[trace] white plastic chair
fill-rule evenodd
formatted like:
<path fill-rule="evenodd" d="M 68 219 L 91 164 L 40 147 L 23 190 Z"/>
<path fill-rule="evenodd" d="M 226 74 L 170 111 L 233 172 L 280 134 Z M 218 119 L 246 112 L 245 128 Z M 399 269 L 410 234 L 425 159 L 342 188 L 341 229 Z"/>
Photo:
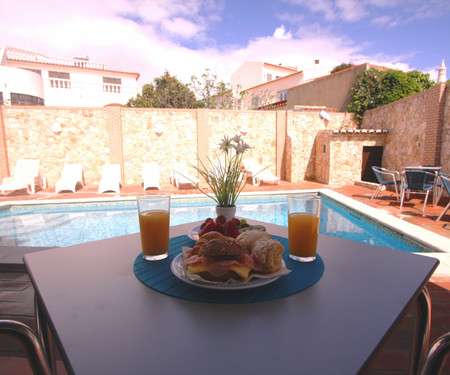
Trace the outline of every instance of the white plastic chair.
<path fill-rule="evenodd" d="M 259 163 L 254 159 L 244 159 L 243 162 L 244 168 L 246 173 L 249 174 L 252 179 L 253 186 L 259 186 L 261 182 L 280 183 L 280 178 L 276 176 L 266 169 L 261 167 Z"/>
<path fill-rule="evenodd" d="M 190 175 L 189 173 L 186 165 L 182 163 L 175 163 L 173 168 L 171 172 L 170 179 L 171 184 L 175 185 L 178 190 L 180 185 L 188 184 L 197 185 L 199 184 L 199 179 Z"/>
<path fill-rule="evenodd" d="M 27 192 L 33 194 L 35 193 L 35 186 L 36 184 L 42 188 L 46 188 L 46 181 L 40 177 L 39 172 L 39 160 L 35 159 L 19 159 L 16 164 L 13 176 L 4 178 L 1 186 L 2 196 L 5 191 L 14 191 L 23 189 L 27 189 Z"/>
<path fill-rule="evenodd" d="M 98 190 L 98 194 L 108 191 L 112 191 L 116 193 L 120 193 L 121 177 L 120 164 L 105 164 L 102 169 L 102 175 Z"/>
<path fill-rule="evenodd" d="M 160 182 L 160 173 L 158 164 L 155 162 L 145 162 L 144 164 L 143 162 L 142 172 L 143 188 L 144 192 L 147 188 L 156 188 L 160 190 L 161 189 Z"/>
<path fill-rule="evenodd" d="M 55 192 L 57 194 L 62 191 L 71 191 L 74 193 L 76 192 L 76 188 L 79 183 L 82 186 L 84 186 L 84 182 L 82 168 L 82 164 L 66 164 L 63 168 L 60 180 L 56 183 Z"/>

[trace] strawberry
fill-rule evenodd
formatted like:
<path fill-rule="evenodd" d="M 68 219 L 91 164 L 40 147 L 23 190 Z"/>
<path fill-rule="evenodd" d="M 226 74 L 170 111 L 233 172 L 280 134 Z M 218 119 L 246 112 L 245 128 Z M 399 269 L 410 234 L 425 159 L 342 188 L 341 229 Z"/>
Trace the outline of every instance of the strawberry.
<path fill-rule="evenodd" d="M 215 222 L 224 225 L 226 224 L 226 219 L 224 215 L 220 215 L 216 218 Z"/>
<path fill-rule="evenodd" d="M 216 231 L 217 230 L 217 226 L 215 222 L 214 224 L 214 221 L 210 220 L 212 221 L 208 221 L 206 225 L 200 230 L 199 234 L 199 238 L 203 236 L 204 234 L 212 231 Z"/>
<path fill-rule="evenodd" d="M 241 222 L 240 220 L 236 218 L 233 218 L 229 221 L 233 221 L 236 225 L 238 227 L 240 226 Z"/>
<path fill-rule="evenodd" d="M 225 235 L 229 237 L 236 238 L 238 237 L 240 233 L 234 221 L 231 220 L 227 222 L 225 228 Z"/>
<path fill-rule="evenodd" d="M 215 223 L 216 227 L 215 231 L 216 230 L 218 232 L 222 234 L 225 234 L 225 229 L 224 225 L 223 225 L 220 223 Z"/>
<path fill-rule="evenodd" d="M 207 222 L 213 221 L 215 221 L 211 218 L 208 218 L 201 224 L 200 229 L 202 229 L 209 223 Z"/>

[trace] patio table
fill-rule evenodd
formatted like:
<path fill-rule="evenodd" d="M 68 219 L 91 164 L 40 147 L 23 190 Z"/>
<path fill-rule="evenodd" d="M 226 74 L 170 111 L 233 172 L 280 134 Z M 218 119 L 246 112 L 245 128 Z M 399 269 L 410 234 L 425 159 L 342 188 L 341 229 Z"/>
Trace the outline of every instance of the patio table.
<path fill-rule="evenodd" d="M 69 374 L 212 374 L 355 374 L 365 367 L 406 309 L 416 298 L 439 263 L 437 259 L 323 235 L 319 235 L 318 252 L 324 263 L 324 274 L 314 285 L 290 296 L 251 303 L 213 303 L 192 301 L 167 295 L 151 288 L 139 281 L 133 271 L 133 265 L 140 252 L 139 233 L 62 248 L 52 249 L 25 255 L 24 260 L 36 292 L 42 320 L 47 323 Z M 171 227 L 170 233 L 171 239 L 183 236 L 200 222 Z M 272 235 L 287 237 L 287 227 L 252 221 L 264 225 Z"/>

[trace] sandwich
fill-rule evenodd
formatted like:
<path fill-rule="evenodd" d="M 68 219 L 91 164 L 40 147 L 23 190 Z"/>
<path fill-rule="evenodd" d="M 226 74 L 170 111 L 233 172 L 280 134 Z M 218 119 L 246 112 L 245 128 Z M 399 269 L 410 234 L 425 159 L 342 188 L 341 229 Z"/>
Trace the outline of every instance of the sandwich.
<path fill-rule="evenodd" d="M 234 238 L 228 237 L 216 232 L 209 232 L 201 237 L 192 250 L 187 254 L 187 258 L 183 261 L 182 266 L 187 267 L 188 275 L 197 275 L 209 281 L 224 282 L 231 280 L 242 281 L 248 280 L 249 275 L 252 270 L 253 261 L 246 249 L 237 243 Z"/>
<path fill-rule="evenodd" d="M 220 233 L 212 231 L 205 234 L 200 238 L 192 249 L 185 253 L 186 257 L 181 265 L 187 268 L 188 275 L 197 275 L 206 280 L 217 282 L 227 282 L 231 280 L 240 281 L 247 281 L 252 273 L 260 273 L 269 274 L 279 271 L 282 267 L 282 256 L 284 248 L 277 240 L 273 240 L 267 232 L 256 230 L 240 234 L 236 239 L 225 236 Z"/>

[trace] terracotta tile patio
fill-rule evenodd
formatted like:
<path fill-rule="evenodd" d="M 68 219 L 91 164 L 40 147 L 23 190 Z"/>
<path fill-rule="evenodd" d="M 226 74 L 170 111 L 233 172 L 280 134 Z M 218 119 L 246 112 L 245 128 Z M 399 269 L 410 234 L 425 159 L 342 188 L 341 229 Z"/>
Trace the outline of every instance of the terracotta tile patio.
<path fill-rule="evenodd" d="M 388 212 L 392 215 L 450 239 L 450 212 L 446 214 L 438 224 L 434 221 L 448 202 L 448 198 L 442 199 L 438 206 L 434 207 L 430 201 L 428 205 L 424 216 L 421 211 L 423 203 L 422 196 L 414 196 L 405 205 L 403 212 L 399 211 L 399 204 L 391 192 L 383 191 L 377 199 L 370 200 L 373 190 L 360 186 L 351 186 L 333 187 L 312 182 L 305 182 L 294 184 L 282 181 L 280 185 L 265 184 L 259 187 L 247 186 L 244 191 L 276 191 L 327 188 L 331 188 L 338 192 L 368 205 Z M 397 326 L 386 340 L 363 374 L 408 374 L 410 344 L 412 336 L 412 325 L 416 308 L 412 305 L 405 313 Z M 33 308 L 33 296 L 34 292 L 27 274 L 22 272 L 0 272 L 0 318 L 6 318 L 20 320 L 35 328 L 35 324 Z M 441 274 L 431 278 L 427 285 L 432 301 L 432 313 L 431 340 L 433 341 L 443 333 L 450 331 L 450 274 Z M 19 374 L 26 375 L 32 373 L 22 350 L 17 344 L 0 336 L 0 373 L 6 375 Z M 65 193 L 55 195 L 53 189 L 39 190 L 34 196 L 21 192 L 0 197 L 0 202 L 28 200 L 65 199 L 75 199 L 120 196 L 113 193 L 97 194 L 97 187 L 92 186 L 83 188 L 75 194 Z M 196 189 L 178 189 L 168 184 L 163 184 L 162 190 L 147 190 L 147 194 L 163 193 L 178 194 L 198 194 Z M 121 189 L 120 197 L 132 197 L 138 194 L 142 194 L 142 188 L 138 186 L 127 186 Z M 450 361 L 448 361 L 444 374 L 450 374 Z M 64 370 L 59 362 L 58 373 L 65 374 Z"/>

